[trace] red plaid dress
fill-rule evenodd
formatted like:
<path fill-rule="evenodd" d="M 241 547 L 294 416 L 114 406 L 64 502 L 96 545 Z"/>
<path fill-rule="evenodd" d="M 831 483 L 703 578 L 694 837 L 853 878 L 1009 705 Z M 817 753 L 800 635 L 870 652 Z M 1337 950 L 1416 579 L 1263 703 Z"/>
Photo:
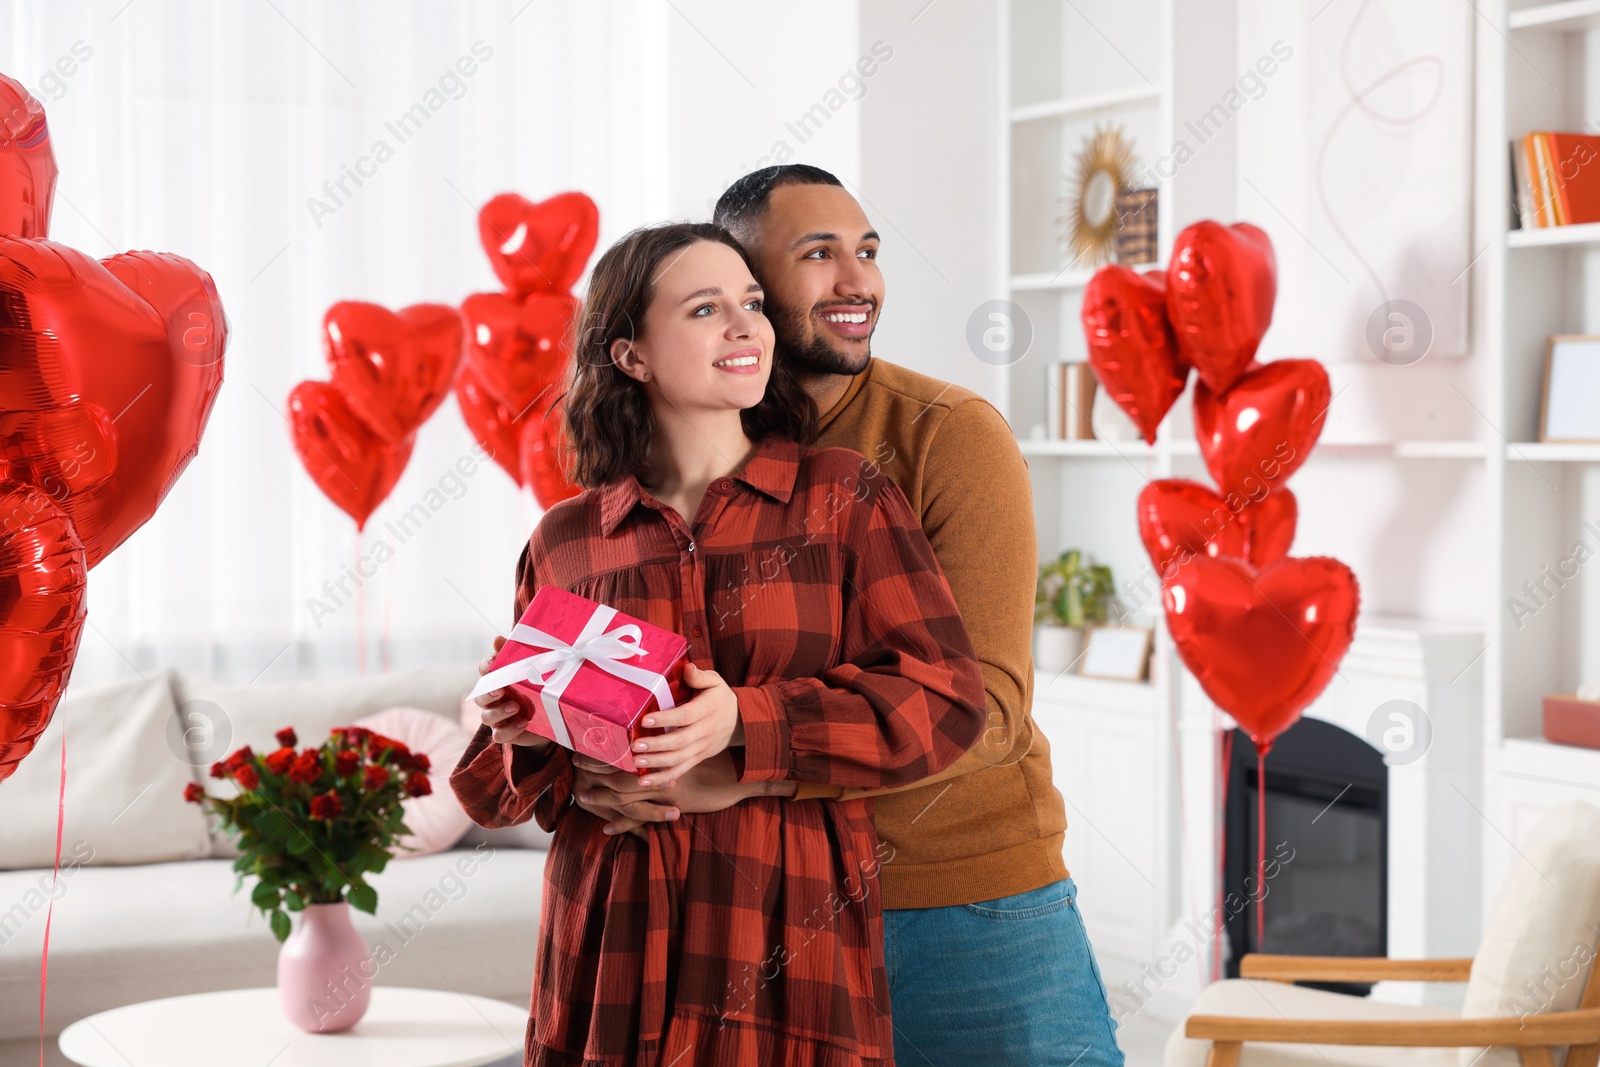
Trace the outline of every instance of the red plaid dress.
<path fill-rule="evenodd" d="M 497 828 L 534 818 L 553 833 L 524 1063 L 562 1067 L 891 1067 L 893 1044 L 883 960 L 878 869 L 894 857 L 873 832 L 870 800 L 792 800 L 759 796 L 726 810 L 649 825 L 647 838 L 604 835 L 602 820 L 570 804 L 573 770 L 568 750 L 496 744 L 482 725 L 449 780 L 477 824 Z M 863 787 L 904 785 L 938 772 L 964 754 L 983 730 L 985 693 L 978 665 L 943 574 L 902 491 L 858 453 L 768 439 L 738 473 L 711 484 L 691 525 L 628 478 L 556 505 L 544 517 L 518 562 L 517 618 L 541 585 L 551 583 L 688 637 L 693 662 L 719 671 L 737 695 L 747 743 L 734 753 L 745 781 L 785 779 Z"/>

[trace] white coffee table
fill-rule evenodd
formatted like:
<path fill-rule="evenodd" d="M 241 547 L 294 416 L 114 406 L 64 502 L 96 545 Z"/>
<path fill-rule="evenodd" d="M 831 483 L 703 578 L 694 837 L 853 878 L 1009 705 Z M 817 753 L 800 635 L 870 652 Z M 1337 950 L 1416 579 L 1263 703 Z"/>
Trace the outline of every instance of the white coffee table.
<path fill-rule="evenodd" d="M 528 1009 L 477 996 L 423 989 L 378 986 L 373 988 L 369 1009 L 358 1025 L 342 1033 L 314 1034 L 300 1030 L 283 1017 L 276 988 L 232 990 L 175 997 L 116 1008 L 78 1020 L 60 1033 L 59 1048 L 68 1059 L 85 1067 L 126 1067 L 148 1063 L 172 1067 L 474 1067 L 522 1054 Z"/>

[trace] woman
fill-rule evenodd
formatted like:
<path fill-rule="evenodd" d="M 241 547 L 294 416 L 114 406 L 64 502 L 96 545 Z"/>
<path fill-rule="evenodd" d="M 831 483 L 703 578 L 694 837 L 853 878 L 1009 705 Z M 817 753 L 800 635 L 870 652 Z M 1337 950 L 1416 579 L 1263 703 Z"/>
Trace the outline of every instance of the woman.
<path fill-rule="evenodd" d="M 742 782 L 795 780 L 882 788 L 915 782 L 952 764 L 982 732 L 983 679 L 947 584 L 904 494 L 857 452 L 808 448 L 817 413 L 807 393 L 773 356 L 774 336 L 745 254 L 725 231 L 709 224 L 672 224 L 630 233 L 599 260 L 591 278 L 565 410 L 575 478 L 587 490 L 546 513 L 519 559 L 515 618 L 548 582 L 686 636 L 693 698 L 643 721 L 672 729 L 635 744 L 642 784 L 666 787 L 696 763 L 730 747 Z M 742 1066 L 890 1067 L 893 1057 L 870 802 L 757 797 L 728 809 L 611 836 L 604 821 L 571 804 L 572 754 L 523 729 L 524 713 L 504 689 L 481 697 L 483 722 L 450 779 L 473 820 L 489 828 L 535 819 L 552 833 L 525 1063 L 555 1067 Z"/>

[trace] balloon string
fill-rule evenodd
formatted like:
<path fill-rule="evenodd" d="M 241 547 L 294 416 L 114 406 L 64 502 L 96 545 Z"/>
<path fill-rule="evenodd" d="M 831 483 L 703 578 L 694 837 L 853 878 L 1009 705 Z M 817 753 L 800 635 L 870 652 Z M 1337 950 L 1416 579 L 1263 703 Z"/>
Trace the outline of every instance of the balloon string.
<path fill-rule="evenodd" d="M 358 527 L 352 550 L 352 570 L 355 581 L 356 623 L 358 654 L 358 668 L 361 675 L 366 675 L 365 604 L 363 585 L 359 569 L 361 542 L 361 533 Z"/>
<path fill-rule="evenodd" d="M 391 668 L 391 612 L 393 600 L 393 565 L 394 557 L 392 553 L 385 560 L 385 601 L 381 639 L 382 670 L 387 674 Z"/>
<path fill-rule="evenodd" d="M 1258 743 L 1257 792 L 1258 811 L 1257 828 L 1257 873 L 1256 932 L 1255 947 L 1257 952 L 1264 952 L 1264 901 L 1266 896 L 1265 875 L 1266 799 L 1265 760 L 1271 745 L 1262 746 Z"/>
<path fill-rule="evenodd" d="M 1226 880 L 1226 824 L 1233 738 L 1233 731 L 1225 728 L 1222 733 L 1220 763 L 1219 767 L 1220 793 L 1219 815 L 1215 832 L 1215 841 L 1219 866 L 1218 873 L 1216 907 L 1214 912 L 1215 932 L 1212 957 L 1213 961 L 1212 981 L 1221 980 L 1222 960 L 1221 950 L 1224 922 L 1224 899 Z"/>
<path fill-rule="evenodd" d="M 56 895 L 55 890 L 59 874 L 60 858 L 64 829 L 64 799 L 66 779 L 66 740 L 65 723 L 63 722 L 58 801 L 58 817 L 50 903 L 48 907 L 44 933 L 41 966 L 39 1022 L 40 1052 L 39 1065 L 45 1067 L 45 1023 L 48 980 L 48 963 L 51 923 Z"/>

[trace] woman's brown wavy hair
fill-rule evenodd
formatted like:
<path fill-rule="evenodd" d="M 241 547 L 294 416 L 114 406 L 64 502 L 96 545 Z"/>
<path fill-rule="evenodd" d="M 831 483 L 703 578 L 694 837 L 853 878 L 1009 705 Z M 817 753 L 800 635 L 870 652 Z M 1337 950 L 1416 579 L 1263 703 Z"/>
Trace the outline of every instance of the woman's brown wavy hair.
<path fill-rule="evenodd" d="M 575 320 L 571 382 L 563 403 L 566 435 L 569 443 L 568 473 L 579 486 L 592 489 L 629 475 L 647 475 L 654 428 L 651 406 L 643 384 L 623 373 L 611 359 L 611 344 L 618 339 L 637 340 L 656 289 L 652 282 L 663 260 L 698 241 L 714 241 L 731 247 L 751 267 L 749 257 L 728 231 L 712 223 L 674 223 L 636 229 L 605 251 L 593 270 L 582 312 Z M 784 358 L 775 356 L 765 395 L 757 405 L 740 413 L 744 431 L 754 441 L 774 434 L 808 445 L 817 434 L 818 409 Z"/>

